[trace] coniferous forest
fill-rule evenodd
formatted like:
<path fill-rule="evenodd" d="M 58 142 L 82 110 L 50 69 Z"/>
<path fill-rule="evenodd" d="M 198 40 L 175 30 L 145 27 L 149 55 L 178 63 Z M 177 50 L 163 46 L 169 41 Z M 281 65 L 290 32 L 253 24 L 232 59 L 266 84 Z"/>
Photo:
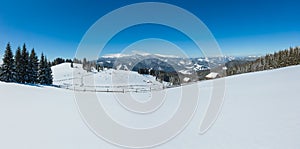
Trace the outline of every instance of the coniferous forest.
<path fill-rule="evenodd" d="M 267 70 L 280 68 L 295 65 L 299 65 L 300 63 L 300 47 L 296 47 L 292 48 L 291 46 L 291 48 L 277 52 L 273 54 L 268 54 L 255 60 L 256 61 L 236 61 L 234 60 L 227 63 L 226 64 L 227 69 L 226 71 L 228 76 L 232 75 L 245 73 L 249 72 L 253 72 Z"/>
<path fill-rule="evenodd" d="M 32 84 L 51 85 L 53 81 L 52 73 L 51 68 L 51 63 L 48 61 L 46 56 L 42 53 L 39 60 L 34 49 L 33 49 L 29 52 L 27 49 L 25 43 L 22 48 L 22 50 L 20 46 L 16 50 L 14 55 L 9 42 L 6 47 L 6 48 L 3 59 L 3 63 L 0 67 L 0 81 L 9 82 L 13 82 L 25 84 Z"/>

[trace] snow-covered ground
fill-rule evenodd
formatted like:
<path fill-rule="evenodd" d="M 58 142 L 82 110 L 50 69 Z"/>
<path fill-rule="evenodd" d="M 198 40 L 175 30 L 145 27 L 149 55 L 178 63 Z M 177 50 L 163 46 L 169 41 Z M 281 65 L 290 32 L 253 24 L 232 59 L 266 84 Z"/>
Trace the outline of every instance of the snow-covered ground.
<path fill-rule="evenodd" d="M 169 142 L 157 147 L 159 149 L 194 149 L 198 148 L 209 149 L 299 149 L 300 145 L 300 100 L 299 96 L 300 72 L 300 65 L 276 70 L 245 74 L 226 78 L 226 91 L 225 98 L 221 113 L 214 125 L 210 128 L 208 132 L 202 135 L 199 134 L 199 126 L 202 119 L 210 98 L 212 90 L 212 84 L 214 80 L 199 82 L 200 98 L 198 108 L 194 117 L 186 129 L 179 135 Z M 73 91 L 51 87 L 40 87 L 0 82 L 0 148 L 7 149 L 102 149 L 117 149 L 118 147 L 110 144 L 97 137 L 85 124 L 81 118 L 76 105 Z M 130 92 L 126 93 L 98 92 L 97 96 L 112 117 L 117 121 L 125 125 L 136 127 L 147 127 L 159 124 L 172 116 L 179 102 L 181 88 L 171 88 L 157 92 L 165 92 L 165 102 L 160 109 L 148 115 L 133 114 L 121 107 L 115 99 L 115 94 L 122 96 L 129 94 L 135 97 L 151 97 L 150 93 L 138 93 Z M 54 68 L 54 73 L 55 79 L 68 78 L 72 78 L 71 74 L 65 74 L 68 70 L 64 68 Z M 55 69 L 61 69 L 65 71 L 57 72 Z M 103 73 L 114 73 L 111 70 Z M 85 94 L 92 94 L 92 92 L 86 92 Z"/>
<path fill-rule="evenodd" d="M 88 72 L 82 69 L 82 64 L 74 64 L 74 66 L 72 69 L 70 63 L 62 63 L 64 64 L 57 65 L 52 67 L 53 75 L 54 85 L 58 85 L 64 88 L 86 91 L 108 91 L 106 90 L 113 91 L 127 92 L 130 91 L 141 91 L 160 90 L 163 88 L 163 84 L 155 80 L 155 77 L 148 75 L 141 75 L 136 72 L 131 71 L 117 70 L 111 69 L 105 70 L 98 72 L 96 71 L 92 72 Z"/>

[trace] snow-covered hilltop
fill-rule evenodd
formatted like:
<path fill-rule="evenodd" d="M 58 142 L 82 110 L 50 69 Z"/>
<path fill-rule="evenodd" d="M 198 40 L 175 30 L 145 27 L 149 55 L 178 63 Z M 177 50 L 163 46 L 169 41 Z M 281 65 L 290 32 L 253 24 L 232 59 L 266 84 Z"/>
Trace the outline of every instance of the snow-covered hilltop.
<path fill-rule="evenodd" d="M 299 93 L 300 75 L 300 66 L 293 66 L 276 70 L 266 71 L 226 77 L 226 94 L 222 110 L 217 120 L 207 133 L 199 135 L 199 125 L 210 98 L 212 90 L 212 84 L 214 80 L 198 82 L 200 93 L 200 98 L 195 116 L 189 125 L 179 136 L 167 143 L 157 147 L 159 149 L 170 149 L 203 148 L 218 149 L 222 148 L 239 149 L 267 148 L 278 149 L 286 148 L 291 149 L 298 149 L 300 145 L 300 107 Z M 97 137 L 85 124 L 81 118 L 74 100 L 74 95 L 73 91 L 53 87 L 41 86 L 33 86 L 11 83 L 0 82 L 0 115 L 1 119 L 0 126 L 0 148 L 11 149 L 54 149 L 97 149 L 101 148 L 110 149 L 118 149 L 119 147 L 110 144 Z M 180 93 L 180 88 L 172 88 L 157 92 L 167 91 L 164 104 L 161 108 L 166 110 L 159 110 L 149 115 L 139 115 L 133 114 L 122 107 L 116 100 L 114 94 L 116 93 L 97 92 L 98 98 L 107 109 L 110 114 L 118 122 L 131 126 L 149 127 L 149 125 L 159 124 L 169 118 L 173 113 L 179 103 L 177 98 Z M 65 79 L 72 78 L 72 73 L 64 73 L 70 71 L 66 63 L 53 68 L 55 83 L 60 83 L 59 79 Z M 105 82 L 105 78 L 110 76 L 104 73 L 115 73 L 111 69 L 97 74 L 92 74 L 103 78 L 99 82 L 108 83 L 110 81 Z M 129 94 L 134 97 L 138 97 L 145 94 L 147 98 L 150 93 L 118 93 L 120 96 Z M 134 74 L 130 74 L 136 82 L 143 83 L 145 78 L 140 78 Z M 130 72 L 120 72 L 121 73 L 132 73 Z M 62 85 L 66 82 L 61 81 Z M 87 95 L 92 93 L 86 92 Z"/>
<path fill-rule="evenodd" d="M 72 69 L 70 63 L 64 63 L 52 67 L 53 75 L 53 84 L 59 86 L 63 88 L 72 89 L 83 91 L 95 91 L 99 92 L 108 91 L 121 92 L 136 91 L 140 92 L 142 91 L 159 90 L 163 89 L 163 84 L 157 81 L 154 76 L 148 75 L 142 75 L 132 71 L 117 70 L 111 69 L 106 69 L 99 72 L 93 69 L 92 72 L 88 72 L 82 68 L 82 64 L 74 64 L 74 67 Z"/>

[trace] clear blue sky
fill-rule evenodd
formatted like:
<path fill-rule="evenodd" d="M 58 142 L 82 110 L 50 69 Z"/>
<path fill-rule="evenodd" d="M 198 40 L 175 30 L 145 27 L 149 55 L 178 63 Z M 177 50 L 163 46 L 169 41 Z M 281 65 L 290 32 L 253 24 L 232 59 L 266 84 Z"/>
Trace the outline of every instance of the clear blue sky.
<path fill-rule="evenodd" d="M 164 2 L 176 5 L 185 9 L 191 12 L 200 18 L 208 27 L 216 38 L 222 50 L 225 55 L 260 55 L 286 48 L 300 45 L 300 0 L 194 0 L 185 1 L 175 0 L 158 0 L 158 2 Z M 84 0 L 72 1 L 50 0 L 45 1 L 39 0 L 30 0 L 26 1 L 20 0 L 0 0 L 0 53 L 2 57 L 7 42 L 10 42 L 14 50 L 25 42 L 30 50 L 33 46 L 39 53 L 44 52 L 51 59 L 58 57 L 72 58 L 75 55 L 76 49 L 82 37 L 89 27 L 102 16 L 113 10 L 126 5 L 139 2 L 146 2 L 142 0 L 114 0 Z M 185 42 L 185 38 L 167 38 L 176 33 L 170 29 L 162 36 L 156 34 L 156 30 L 163 27 L 144 25 L 131 28 L 125 31 L 118 37 L 116 36 L 110 46 L 115 47 L 119 45 L 127 44 L 143 37 L 165 37 L 169 40 Z M 148 30 L 137 36 L 128 36 L 131 30 L 145 30 L 146 27 Z M 115 53 L 119 52 L 117 48 L 109 48 L 104 53 Z M 185 52 L 193 54 L 193 49 L 187 48 Z M 132 37 L 128 41 L 121 37 Z"/>

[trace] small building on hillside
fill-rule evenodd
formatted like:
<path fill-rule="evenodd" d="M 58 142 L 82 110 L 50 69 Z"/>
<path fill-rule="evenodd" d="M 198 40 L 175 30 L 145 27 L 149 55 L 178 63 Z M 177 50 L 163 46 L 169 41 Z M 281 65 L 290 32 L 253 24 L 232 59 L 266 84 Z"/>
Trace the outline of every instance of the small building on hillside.
<path fill-rule="evenodd" d="M 211 79 L 220 78 L 220 77 L 219 73 L 213 72 L 210 73 L 204 77 L 207 79 Z"/>

